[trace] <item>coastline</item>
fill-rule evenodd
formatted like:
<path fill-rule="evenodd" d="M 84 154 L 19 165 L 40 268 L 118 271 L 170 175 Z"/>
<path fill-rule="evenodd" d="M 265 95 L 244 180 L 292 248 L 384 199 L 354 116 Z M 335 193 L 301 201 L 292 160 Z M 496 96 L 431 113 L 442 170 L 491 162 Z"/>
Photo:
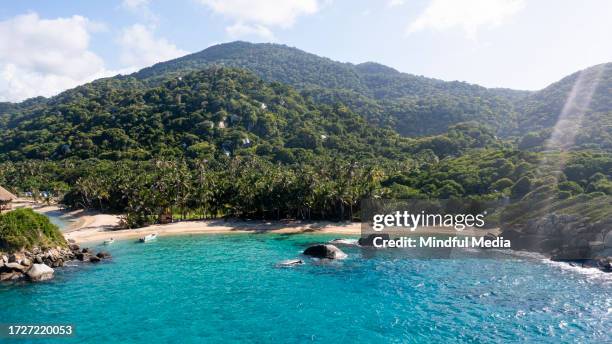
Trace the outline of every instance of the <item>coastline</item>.
<path fill-rule="evenodd" d="M 18 207 L 31 207 L 36 211 L 42 213 L 59 212 L 63 213 L 62 218 L 71 223 L 63 231 L 65 238 L 73 240 L 79 244 L 103 241 L 112 238 L 116 240 L 136 239 L 148 234 L 157 233 L 160 237 L 169 236 L 219 234 L 273 233 L 282 234 L 298 234 L 302 233 L 321 234 L 332 234 L 352 236 L 361 235 L 361 222 L 342 222 L 316 221 L 312 222 L 292 220 L 269 221 L 261 220 L 247 220 L 225 219 L 183 221 L 160 225 L 153 225 L 136 229 L 114 229 L 119 227 L 120 216 L 84 211 L 85 210 L 68 211 L 56 205 L 43 205 L 25 200 L 20 200 L 14 204 Z M 416 232 L 406 233 L 406 235 L 452 235 L 483 236 L 489 233 L 497 234 L 499 229 L 479 230 L 469 229 L 459 232 L 452 229 L 439 227 L 423 227 Z"/>
<path fill-rule="evenodd" d="M 118 240 L 135 240 L 146 235 L 155 233 L 161 237 L 196 235 L 266 233 L 275 234 L 334 234 L 340 236 L 357 236 L 361 234 L 361 222 L 341 222 L 319 221 L 312 222 L 292 220 L 282 220 L 278 221 L 221 219 L 182 221 L 161 225 L 152 225 L 136 229 L 118 229 L 120 221 L 120 215 L 114 215 L 82 210 L 69 211 L 58 205 L 45 205 L 21 199 L 16 202 L 16 207 L 30 207 L 41 214 L 60 213 L 61 218 L 69 224 L 62 231 L 65 238 L 80 245 L 95 244 L 111 238 Z M 451 235 L 481 237 L 491 234 L 498 236 L 501 232 L 500 228 L 482 229 L 467 228 L 459 232 L 451 228 L 443 227 L 421 227 L 418 231 L 404 233 L 404 236 L 435 235 Z M 546 255 L 532 251 L 510 250 L 515 254 L 533 254 L 540 255 L 549 262 L 572 268 L 592 270 L 592 266 L 578 266 L 569 262 L 556 262 Z"/>
<path fill-rule="evenodd" d="M 101 241 L 112 238 L 116 240 L 136 239 L 149 234 L 157 233 L 159 237 L 170 236 L 219 234 L 271 233 L 286 234 L 311 233 L 322 233 L 344 235 L 360 235 L 360 223 L 337 223 L 327 222 L 305 223 L 297 221 L 276 221 L 272 222 L 262 221 L 212 220 L 184 221 L 161 225 L 153 225 L 136 229 L 124 229 L 112 230 L 116 225 L 118 218 L 115 224 L 111 223 L 112 219 L 105 215 L 99 214 L 97 215 L 86 215 L 80 220 L 83 224 L 76 224 L 64 232 L 64 236 L 80 244 L 85 243 Z"/>
<path fill-rule="evenodd" d="M 325 221 L 311 222 L 291 220 L 283 220 L 277 221 L 222 219 L 183 221 L 161 225 L 157 224 L 135 229 L 111 229 L 118 227 L 119 216 L 100 214 L 86 214 L 78 217 L 77 222 L 64 231 L 64 235 L 67 239 L 71 239 L 80 244 L 103 241 L 111 238 L 118 240 L 137 239 L 146 235 L 156 233 L 159 237 L 172 236 L 220 234 L 274 233 L 279 234 L 336 234 L 340 236 L 359 236 L 361 232 L 361 222 L 333 222 Z M 466 230 L 459 232 L 447 228 L 429 227 L 414 233 L 408 233 L 408 235 L 429 235 L 433 234 L 446 235 L 456 234 L 472 236 L 483 236 L 492 231 L 484 231 Z"/>

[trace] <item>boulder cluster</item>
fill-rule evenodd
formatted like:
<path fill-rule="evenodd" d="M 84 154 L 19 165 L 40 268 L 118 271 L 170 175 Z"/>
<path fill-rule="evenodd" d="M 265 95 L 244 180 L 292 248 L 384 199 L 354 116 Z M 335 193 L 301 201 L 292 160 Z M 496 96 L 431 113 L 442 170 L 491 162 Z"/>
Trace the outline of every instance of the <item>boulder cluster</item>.
<path fill-rule="evenodd" d="M 67 262 L 74 260 L 78 260 L 84 262 L 97 263 L 104 259 L 111 259 L 111 254 L 105 251 L 95 252 L 89 248 L 82 248 L 72 241 L 67 247 L 59 247 L 43 249 L 36 247 L 29 250 L 24 250 L 10 254 L 0 253 L 0 282 L 5 281 L 27 280 L 35 282 L 52 279 L 56 268 L 62 267 Z"/>

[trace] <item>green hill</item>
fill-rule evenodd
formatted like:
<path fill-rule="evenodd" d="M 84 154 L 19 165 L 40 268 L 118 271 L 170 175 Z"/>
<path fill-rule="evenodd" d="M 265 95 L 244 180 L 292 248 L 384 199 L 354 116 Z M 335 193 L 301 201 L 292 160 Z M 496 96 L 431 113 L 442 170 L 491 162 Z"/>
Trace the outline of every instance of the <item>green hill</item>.
<path fill-rule="evenodd" d="M 354 90 L 362 92 L 367 91 L 361 83 L 359 76 L 354 69 L 353 65 L 338 62 L 283 45 L 266 43 L 258 44 L 243 42 L 234 42 L 210 47 L 202 51 L 169 61 L 156 64 L 133 74 L 137 78 L 151 82 L 168 75 L 179 74 L 201 69 L 215 65 L 248 69 L 266 81 L 277 81 L 301 88 L 312 87 L 337 88 Z"/>
<path fill-rule="evenodd" d="M 6 213 L 0 214 L 0 251 L 9 252 L 18 251 L 22 249 L 30 249 L 34 247 L 45 248 L 49 248 L 57 246 L 66 246 L 67 244 L 63 236 L 57 227 L 51 223 L 46 216 L 36 213 L 30 209 L 18 209 Z"/>
<path fill-rule="evenodd" d="M 573 74 L 517 102 L 517 111 L 521 114 L 519 118 L 519 129 L 524 133 L 531 132 L 523 139 L 522 148 L 541 148 L 547 145 L 551 148 L 569 148 L 573 147 L 612 149 L 612 62 L 591 67 Z M 557 131 L 552 142 L 544 142 L 550 138 L 553 129 Z"/>
<path fill-rule="evenodd" d="M 267 83 L 245 71 L 223 68 L 211 68 L 180 77 L 170 77 L 157 86 L 147 87 L 117 87 L 112 80 L 96 82 L 67 92 L 51 100 L 44 106 L 36 106 L 11 116 L 5 129 L 0 134 L 0 160 L 87 158 L 96 157 L 104 159 L 147 159 L 157 155 L 180 157 L 184 156 L 206 158 L 221 154 L 229 155 L 252 154 L 271 156 L 276 160 L 288 162 L 314 155 L 323 155 L 361 158 L 381 156 L 395 159 L 402 148 L 408 147 L 409 141 L 391 131 L 368 126 L 362 118 L 345 107 L 320 105 L 304 99 L 299 93 L 284 85 Z"/>
<path fill-rule="evenodd" d="M 468 83 L 454 81 L 450 82 L 399 72 L 392 68 L 372 62 L 356 64 L 338 62 L 283 45 L 273 44 L 255 44 L 244 42 L 234 42 L 213 46 L 200 52 L 174 60 L 157 64 L 133 75 L 145 83 L 153 83 L 168 75 L 178 75 L 212 65 L 222 65 L 247 69 L 268 81 L 277 81 L 291 85 L 320 101 L 330 104 L 341 102 L 372 123 L 393 129 L 405 136 L 423 136 L 444 133 L 449 126 L 468 121 L 476 121 L 491 128 L 498 136 L 522 138 L 527 133 L 523 146 L 538 149 L 545 149 L 545 141 L 549 139 L 554 126 L 563 128 L 563 118 L 568 116 L 575 121 L 576 111 L 568 111 L 562 116 L 563 109 L 577 80 L 581 81 L 577 88 L 579 99 L 591 99 L 590 104 L 584 105 L 586 114 L 579 129 L 569 126 L 565 131 L 577 130 L 576 139 L 566 146 L 577 148 L 610 148 L 610 105 L 611 63 L 586 69 L 583 78 L 579 79 L 580 72 L 571 75 L 538 92 L 519 91 L 504 89 L 490 89 Z M 586 94 L 594 84 L 593 94 Z"/>
<path fill-rule="evenodd" d="M 499 145 L 497 141 L 487 129 L 478 125 L 461 125 L 442 135 L 418 140 L 402 137 L 392 130 L 370 125 L 362 117 L 340 102 L 330 105 L 313 100 L 310 96 L 305 97 L 290 87 L 279 83 L 269 83 L 244 70 L 215 67 L 179 76 L 170 76 L 155 85 L 147 86 L 132 78 L 100 80 L 63 93 L 41 104 L 32 105 L 11 115 L 0 134 L 0 160 L 48 159 L 59 160 L 74 157 L 82 159 L 95 158 L 114 160 L 126 159 L 145 160 L 158 156 L 169 157 L 208 158 L 221 156 L 256 155 L 281 163 L 312 160 L 321 156 L 360 160 L 407 160 L 411 154 L 423 149 L 430 149 L 438 156 L 456 155 L 466 149 Z"/>
<path fill-rule="evenodd" d="M 389 67 L 370 62 L 357 65 L 338 62 L 283 45 L 273 44 L 255 44 L 244 42 L 234 42 L 212 46 L 200 52 L 149 67 L 132 75 L 148 83 L 154 83 L 168 75 L 179 75 L 213 65 L 228 66 L 247 69 L 267 81 L 278 81 L 312 93 L 346 92 L 356 94 L 367 102 L 378 103 L 378 109 L 364 108 L 352 101 L 350 108 L 375 123 L 389 127 L 406 136 L 438 134 L 445 132 L 449 126 L 462 122 L 474 120 L 491 127 L 501 134 L 508 135 L 516 128 L 517 117 L 512 99 L 521 98 L 529 93 L 520 91 L 490 89 L 462 82 L 450 82 L 399 72 Z"/>

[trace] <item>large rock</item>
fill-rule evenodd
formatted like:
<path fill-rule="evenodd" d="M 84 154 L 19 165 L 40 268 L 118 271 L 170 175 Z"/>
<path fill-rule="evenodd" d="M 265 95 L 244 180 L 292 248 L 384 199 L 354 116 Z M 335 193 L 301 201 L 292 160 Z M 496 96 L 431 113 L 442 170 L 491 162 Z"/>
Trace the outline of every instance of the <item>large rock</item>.
<path fill-rule="evenodd" d="M 347 257 L 345 253 L 335 246 L 328 244 L 318 244 L 320 245 L 315 245 L 307 248 L 303 253 L 306 255 L 318 258 L 337 259 L 343 259 Z"/>
<path fill-rule="evenodd" d="M 20 253 L 14 253 L 10 255 L 9 254 L 8 261 L 10 263 L 19 263 L 24 259 L 26 258 L 24 254 Z"/>
<path fill-rule="evenodd" d="M 555 252 L 561 248 L 564 244 L 564 240 L 560 238 L 556 238 L 552 237 L 554 238 L 549 238 L 541 240 L 538 244 L 539 251 L 548 252 Z"/>
<path fill-rule="evenodd" d="M 111 254 L 109 252 L 105 251 L 101 251 L 97 253 L 96 256 L 101 259 L 109 259 L 111 258 Z"/>
<path fill-rule="evenodd" d="M 22 259 L 20 263 L 22 264 L 20 265 L 28 266 L 32 265 L 32 263 L 30 259 L 26 258 Z"/>
<path fill-rule="evenodd" d="M 12 262 L 10 263 L 6 263 L 3 268 L 5 270 L 9 270 L 17 272 L 25 273 L 28 269 L 29 268 L 18 263 Z"/>
<path fill-rule="evenodd" d="M 597 267 L 606 272 L 612 272 L 612 257 L 603 257 L 605 258 L 601 258 L 597 259 Z"/>
<path fill-rule="evenodd" d="M 59 258 L 53 261 L 52 262 L 51 267 L 55 268 L 60 267 L 62 267 L 64 264 L 64 260 L 61 258 Z"/>
<path fill-rule="evenodd" d="M 608 248 L 612 248 L 612 230 L 610 230 L 606 233 L 602 233 L 603 237 L 603 242 L 605 247 Z"/>
<path fill-rule="evenodd" d="M 587 260 L 591 258 L 591 254 L 589 250 L 582 247 L 564 247 L 553 251 L 551 255 L 551 260 L 556 261 L 576 261 L 581 262 Z"/>
<path fill-rule="evenodd" d="M 371 234 L 366 237 L 363 237 L 359 238 L 358 243 L 361 246 L 374 246 L 374 240 L 379 237 L 383 240 L 389 240 L 390 238 L 389 234 L 385 233 L 380 233 L 378 234 Z"/>
<path fill-rule="evenodd" d="M 17 280 L 23 278 L 24 274 L 20 272 L 3 272 L 1 273 L 0 274 L 0 282 L 6 281 L 10 281 Z"/>
<path fill-rule="evenodd" d="M 43 281 L 48 280 L 53 278 L 54 270 L 50 267 L 44 264 L 33 264 L 31 268 L 27 273 L 29 280 L 37 282 L 38 281 Z"/>
<path fill-rule="evenodd" d="M 89 258 L 89 262 L 93 263 L 97 263 L 101 261 L 101 259 L 99 257 L 95 256 L 90 256 Z"/>

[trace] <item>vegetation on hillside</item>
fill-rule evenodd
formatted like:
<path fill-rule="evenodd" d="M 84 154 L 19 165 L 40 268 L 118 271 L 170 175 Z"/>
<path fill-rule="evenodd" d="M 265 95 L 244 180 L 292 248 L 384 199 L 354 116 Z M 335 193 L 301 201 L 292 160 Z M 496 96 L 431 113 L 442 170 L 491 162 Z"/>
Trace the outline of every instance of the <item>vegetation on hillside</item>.
<path fill-rule="evenodd" d="M 133 227 L 155 222 L 160 214 L 170 210 L 182 218 L 210 218 L 224 216 L 276 219 L 284 218 L 346 220 L 359 218 L 360 201 L 365 198 L 468 198 L 484 200 L 519 199 L 543 186 L 551 187 L 556 198 L 568 199 L 585 194 L 612 195 L 612 182 L 609 172 L 612 168 L 612 155 L 605 153 L 539 153 L 502 149 L 480 148 L 461 155 L 438 158 L 431 149 L 423 149 L 403 163 L 383 159 L 378 162 L 357 161 L 322 157 L 302 163 L 281 164 L 259 156 L 221 156 L 212 160 L 184 159 L 161 159 L 146 161 L 67 160 L 56 162 L 29 161 L 0 164 L 0 182 L 19 190 L 47 190 L 62 196 L 65 204 L 77 208 L 87 208 L 128 214 L 127 224 Z M 557 161 L 566 161 L 565 166 L 558 166 Z"/>
<path fill-rule="evenodd" d="M 46 159 L 59 160 L 71 157 L 88 158 L 145 160 L 157 155 L 180 157 L 210 158 L 216 155 L 255 155 L 269 156 L 280 163 L 308 159 L 313 155 L 324 155 L 363 158 L 381 156 L 396 158 L 391 151 L 406 148 L 410 141 L 388 130 L 371 127 L 359 116 L 340 104 L 334 106 L 320 105 L 306 100 L 289 87 L 276 83 L 269 84 L 244 71 L 221 68 L 211 68 L 176 78 L 170 78 L 159 86 L 147 88 L 120 88 L 111 83 L 95 83 L 73 90 L 70 96 L 63 95 L 64 100 L 14 114 L 0 134 L 0 160 Z"/>
<path fill-rule="evenodd" d="M 573 74 L 557 82 L 517 103 L 517 109 L 521 114 L 518 126 L 523 133 L 520 143 L 521 149 L 537 150 L 556 149 L 602 149 L 608 151 L 612 149 L 612 63 L 595 66 Z"/>
<path fill-rule="evenodd" d="M 30 209 L 19 209 L 0 214 L 0 251 L 10 252 L 17 251 L 24 249 L 30 249 L 34 247 L 45 248 L 49 248 L 59 246 L 66 246 L 67 244 L 58 227 L 51 223 L 47 217 L 37 213 Z"/>
<path fill-rule="evenodd" d="M 156 84 L 168 75 L 177 76 L 214 65 L 242 68 L 250 71 L 267 81 L 276 81 L 295 87 L 300 91 L 310 93 L 335 93 L 344 96 L 348 93 L 361 98 L 358 102 L 343 96 L 345 105 L 371 122 L 393 129 L 405 136 L 441 134 L 450 126 L 466 121 L 475 120 L 487 125 L 497 132 L 509 134 L 516 120 L 514 105 L 510 99 L 525 96 L 526 92 L 490 89 L 462 82 L 448 82 L 399 72 L 391 68 L 375 63 L 352 64 L 338 62 L 283 45 L 273 44 L 255 44 L 244 42 L 235 42 L 213 46 L 203 51 L 146 68 L 132 75 L 145 83 Z M 322 96 L 318 100 L 327 100 L 330 96 Z"/>
<path fill-rule="evenodd" d="M 390 128 L 405 136 L 424 136 L 444 133 L 449 126 L 468 121 L 476 121 L 489 127 L 499 137 L 520 139 L 529 132 L 527 142 L 532 150 L 544 150 L 552 128 L 568 114 L 562 115 L 567 102 L 572 96 L 572 90 L 576 88 L 577 99 L 589 99 L 583 110 L 569 117 L 580 116 L 579 126 L 566 129 L 576 131 L 576 139 L 569 143 L 569 148 L 610 148 L 612 144 L 610 89 L 612 78 L 612 64 L 603 64 L 572 75 L 538 92 L 517 91 L 506 89 L 490 89 L 458 81 L 448 82 L 399 72 L 392 68 L 372 62 L 357 65 L 338 62 L 307 53 L 298 49 L 276 44 L 253 44 L 245 42 L 234 42 L 213 46 L 200 52 L 174 60 L 157 64 L 133 75 L 143 83 L 156 83 L 169 75 L 180 75 L 214 65 L 230 66 L 249 70 L 265 80 L 282 82 L 315 97 L 318 101 L 334 104 L 339 100 L 354 112 L 360 114 L 371 123 Z M 589 85 L 596 85 L 595 89 L 591 92 Z M 535 134 L 542 139 L 533 141 Z"/>

